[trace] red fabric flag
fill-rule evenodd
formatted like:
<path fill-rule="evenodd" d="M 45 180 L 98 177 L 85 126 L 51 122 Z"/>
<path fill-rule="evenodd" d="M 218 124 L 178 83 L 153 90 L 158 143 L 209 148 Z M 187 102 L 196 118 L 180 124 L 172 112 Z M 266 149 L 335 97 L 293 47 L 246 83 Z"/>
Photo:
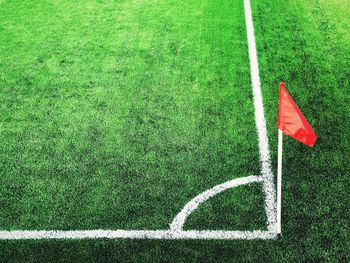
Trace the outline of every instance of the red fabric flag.
<path fill-rule="evenodd" d="M 313 129 L 297 106 L 292 98 L 287 91 L 284 86 L 284 81 L 280 85 L 279 109 L 278 116 L 278 128 L 288 135 L 304 144 L 309 145 L 307 146 L 313 147 L 317 138 L 317 137 Z"/>

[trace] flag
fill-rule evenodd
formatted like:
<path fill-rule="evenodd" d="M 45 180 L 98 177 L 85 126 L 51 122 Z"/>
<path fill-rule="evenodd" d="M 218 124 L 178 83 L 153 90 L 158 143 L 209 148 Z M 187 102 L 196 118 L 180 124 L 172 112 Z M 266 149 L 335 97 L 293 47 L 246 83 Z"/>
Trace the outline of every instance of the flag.
<path fill-rule="evenodd" d="M 296 140 L 311 147 L 313 147 L 317 137 L 313 129 L 297 106 L 292 98 L 287 91 L 284 86 L 284 81 L 280 85 L 279 109 L 278 114 L 278 128 L 286 134 L 290 136 Z"/>

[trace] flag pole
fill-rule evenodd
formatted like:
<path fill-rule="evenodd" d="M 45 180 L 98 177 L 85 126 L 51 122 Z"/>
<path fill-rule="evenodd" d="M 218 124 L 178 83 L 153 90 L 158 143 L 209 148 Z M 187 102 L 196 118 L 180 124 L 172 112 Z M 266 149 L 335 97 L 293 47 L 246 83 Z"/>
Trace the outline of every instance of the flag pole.
<path fill-rule="evenodd" d="M 283 133 L 279 128 L 278 130 L 278 165 L 277 184 L 277 234 L 281 234 L 281 210 L 282 192 L 282 159 Z"/>

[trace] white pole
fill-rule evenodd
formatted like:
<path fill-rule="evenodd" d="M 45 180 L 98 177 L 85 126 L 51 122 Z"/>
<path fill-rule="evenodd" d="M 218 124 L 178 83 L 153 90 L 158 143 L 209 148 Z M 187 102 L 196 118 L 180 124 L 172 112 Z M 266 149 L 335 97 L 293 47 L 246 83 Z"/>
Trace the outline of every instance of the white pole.
<path fill-rule="evenodd" d="M 277 184 L 277 234 L 281 234 L 281 210 L 282 190 L 282 155 L 283 137 L 283 133 L 279 128 L 278 139 L 278 165 Z"/>

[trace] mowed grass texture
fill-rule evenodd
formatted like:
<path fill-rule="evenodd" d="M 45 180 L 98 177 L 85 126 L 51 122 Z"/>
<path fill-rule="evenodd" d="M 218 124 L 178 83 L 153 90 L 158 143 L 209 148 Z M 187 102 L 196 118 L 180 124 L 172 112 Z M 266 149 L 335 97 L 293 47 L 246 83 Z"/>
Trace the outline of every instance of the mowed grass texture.
<path fill-rule="evenodd" d="M 57 226 L 62 229 L 78 227 L 93 228 L 97 223 L 104 227 L 164 227 L 181 206 L 198 192 L 227 179 L 259 173 L 257 144 L 252 103 L 243 8 L 242 1 L 164 1 L 84 2 L 28 3 L 0 1 L 1 125 L 1 224 L 3 229 L 29 228 Z M 342 0 L 282 1 L 252 0 L 252 6 L 267 124 L 273 160 L 276 165 L 277 136 L 276 119 L 279 82 L 284 79 L 290 92 L 320 137 L 312 150 L 285 137 L 282 229 L 284 235 L 277 240 L 191 241 L 120 240 L 1 241 L 0 253 L 2 261 L 69 261 L 182 262 L 186 261 L 229 262 L 349 262 L 349 157 L 349 62 L 349 2 Z M 256 187 L 242 187 L 216 197 L 198 210 L 188 222 L 191 228 L 253 229 L 264 225 L 261 190 Z M 145 203 L 158 198 L 158 203 Z M 127 214 L 138 210 L 141 214 Z M 118 193 L 122 188 L 127 195 Z"/>
<path fill-rule="evenodd" d="M 173 218 L 193 197 L 216 185 L 238 177 L 259 174 L 259 156 L 250 81 L 243 6 L 240 1 L 223 5 L 217 1 L 179 1 L 35 2 L 6 2 L 2 4 L 1 39 L 1 142 L 1 210 L 0 229 L 168 229 Z M 223 194 L 196 212 L 188 227 L 195 229 L 225 229 L 250 230 L 267 228 L 262 189 L 254 186 L 239 188 Z"/>

